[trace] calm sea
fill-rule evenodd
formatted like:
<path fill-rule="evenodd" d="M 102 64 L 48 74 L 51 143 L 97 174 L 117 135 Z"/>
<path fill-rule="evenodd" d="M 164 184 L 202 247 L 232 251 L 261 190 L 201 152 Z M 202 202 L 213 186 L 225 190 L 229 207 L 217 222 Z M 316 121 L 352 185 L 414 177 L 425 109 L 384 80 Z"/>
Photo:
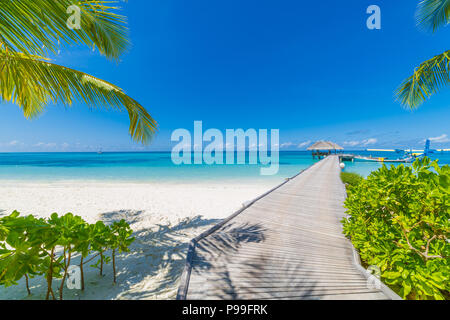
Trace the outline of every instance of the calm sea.
<path fill-rule="evenodd" d="M 279 171 L 276 176 L 260 176 L 260 165 L 176 165 L 172 163 L 170 152 L 128 153 L 104 153 L 100 154 L 94 153 L 0 153 L 0 180 L 17 180 L 28 181 L 93 180 L 136 181 L 140 182 L 153 181 L 192 181 L 215 180 L 258 181 L 272 179 L 279 180 L 291 176 L 313 164 L 318 160 L 313 160 L 311 154 L 305 151 L 298 152 L 280 152 Z M 374 163 L 354 162 L 356 163 L 346 163 L 346 171 L 359 173 L 366 176 L 372 171 L 379 168 L 382 164 Z M 441 165 L 450 164 L 450 153 L 433 154 L 432 159 L 439 159 Z M 374 156 L 383 156 L 395 158 L 397 154 L 370 152 Z M 361 151 L 349 152 L 369 156 L 368 152 Z"/>

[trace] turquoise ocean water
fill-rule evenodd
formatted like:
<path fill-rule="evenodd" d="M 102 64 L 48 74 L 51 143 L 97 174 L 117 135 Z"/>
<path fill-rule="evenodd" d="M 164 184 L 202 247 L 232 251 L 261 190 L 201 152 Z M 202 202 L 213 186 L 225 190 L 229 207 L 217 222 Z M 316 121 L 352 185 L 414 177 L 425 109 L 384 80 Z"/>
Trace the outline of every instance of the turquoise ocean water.
<path fill-rule="evenodd" d="M 123 181 L 145 182 L 156 181 L 176 181 L 180 182 L 214 180 L 258 181 L 272 179 L 278 180 L 291 176 L 313 164 L 318 160 L 313 160 L 311 154 L 305 151 L 298 152 L 280 152 L 279 171 L 276 176 L 260 176 L 260 165 L 176 165 L 172 163 L 170 152 L 126 153 L 0 153 L 0 180 L 43 181 L 78 180 Z M 365 176 L 382 165 L 378 163 L 347 162 L 345 171 L 360 173 Z M 450 164 L 450 152 L 433 154 L 431 158 L 440 160 L 440 164 Z M 396 154 L 389 153 L 371 152 L 371 156 L 383 156 L 395 158 Z M 361 151 L 349 152 L 369 156 L 368 152 Z"/>

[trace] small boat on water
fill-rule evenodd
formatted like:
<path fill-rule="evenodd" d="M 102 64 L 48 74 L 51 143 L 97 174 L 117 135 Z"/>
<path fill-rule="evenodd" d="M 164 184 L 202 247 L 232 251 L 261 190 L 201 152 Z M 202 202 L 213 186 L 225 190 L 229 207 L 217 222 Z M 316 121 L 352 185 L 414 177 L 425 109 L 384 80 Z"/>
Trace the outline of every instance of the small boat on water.
<path fill-rule="evenodd" d="M 359 156 L 355 156 L 354 159 L 354 161 L 365 162 L 374 162 L 393 163 L 409 163 L 414 161 L 414 157 L 408 157 L 396 159 L 391 159 L 384 157 L 371 157 Z"/>
<path fill-rule="evenodd" d="M 450 149 L 440 149 L 434 150 L 430 149 L 430 140 L 426 139 L 424 150 L 415 150 L 411 149 L 407 150 L 397 149 L 366 149 L 366 151 L 371 152 L 391 152 L 395 153 L 402 154 L 402 157 L 396 159 L 392 159 L 385 157 L 378 157 L 368 156 L 349 154 L 344 154 L 340 155 L 340 160 L 343 161 L 371 162 L 392 163 L 410 163 L 416 160 L 437 152 L 446 152 L 450 151 Z"/>
<path fill-rule="evenodd" d="M 430 150 L 430 141 L 428 138 L 425 142 L 424 150 L 415 150 L 409 149 L 411 150 L 391 149 L 367 149 L 367 151 L 382 152 L 387 152 L 404 153 L 403 157 L 396 159 L 390 159 L 385 157 L 359 156 L 355 156 L 355 161 L 372 162 L 395 163 L 410 163 L 418 158 L 422 158 L 429 155 L 431 153 L 433 153 L 438 150 Z"/>

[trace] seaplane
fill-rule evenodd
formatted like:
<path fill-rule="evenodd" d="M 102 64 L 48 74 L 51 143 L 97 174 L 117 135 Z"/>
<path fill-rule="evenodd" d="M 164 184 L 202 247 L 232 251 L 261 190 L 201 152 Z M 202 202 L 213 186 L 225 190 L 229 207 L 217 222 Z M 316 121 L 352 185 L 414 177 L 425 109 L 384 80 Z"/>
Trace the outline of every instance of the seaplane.
<path fill-rule="evenodd" d="M 431 154 L 442 152 L 449 152 L 450 149 L 430 149 L 430 139 L 426 139 L 424 150 L 417 150 L 409 149 L 405 150 L 401 149 L 368 149 L 365 151 L 374 152 L 394 152 L 399 154 L 403 154 L 403 156 L 397 159 L 391 159 L 384 157 L 377 157 L 355 156 L 355 161 L 374 162 L 399 163 L 408 163 L 412 162 L 418 158 L 422 158 Z"/>

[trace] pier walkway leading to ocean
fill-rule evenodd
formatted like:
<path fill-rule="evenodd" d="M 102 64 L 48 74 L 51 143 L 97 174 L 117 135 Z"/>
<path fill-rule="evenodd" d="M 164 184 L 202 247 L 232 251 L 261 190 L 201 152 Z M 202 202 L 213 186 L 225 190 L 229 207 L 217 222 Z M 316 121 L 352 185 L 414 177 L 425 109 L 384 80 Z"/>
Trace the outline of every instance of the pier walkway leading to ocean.
<path fill-rule="evenodd" d="M 398 296 L 384 286 L 379 289 L 368 287 L 367 276 L 358 261 L 351 243 L 342 233 L 341 219 L 346 215 L 343 205 L 346 195 L 344 186 L 339 177 L 340 170 L 338 156 L 329 156 L 283 184 L 248 204 L 230 217 L 191 241 L 185 268 L 183 272 L 177 298 L 182 299 L 396 299 Z"/>

